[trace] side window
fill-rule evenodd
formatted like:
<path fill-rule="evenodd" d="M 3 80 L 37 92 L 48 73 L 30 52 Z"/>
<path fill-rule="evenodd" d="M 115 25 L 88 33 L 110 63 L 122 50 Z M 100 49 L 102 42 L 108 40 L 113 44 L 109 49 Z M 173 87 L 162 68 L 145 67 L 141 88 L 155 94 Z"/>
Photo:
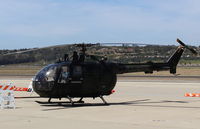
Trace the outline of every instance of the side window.
<path fill-rule="evenodd" d="M 77 77 L 81 77 L 82 73 L 82 69 L 81 66 L 74 66 L 73 69 L 73 76 Z"/>
<path fill-rule="evenodd" d="M 68 80 L 69 74 L 69 70 L 68 66 L 62 66 L 60 75 L 59 79 L 59 83 L 66 83 Z"/>

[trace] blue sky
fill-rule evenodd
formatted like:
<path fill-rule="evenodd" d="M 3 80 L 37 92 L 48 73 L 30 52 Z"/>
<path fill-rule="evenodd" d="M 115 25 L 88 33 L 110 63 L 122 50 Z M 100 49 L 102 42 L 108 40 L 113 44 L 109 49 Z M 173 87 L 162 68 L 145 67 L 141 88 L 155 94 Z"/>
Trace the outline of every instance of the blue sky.
<path fill-rule="evenodd" d="M 90 42 L 94 43 L 99 42 L 133 42 L 148 43 L 152 44 L 157 43 L 165 45 L 168 44 L 176 44 L 176 38 L 178 37 L 189 44 L 194 45 L 200 45 L 200 6 L 200 0 L 122 0 L 0 0 L 0 43 L 2 49 L 27 48 L 48 46 L 69 43 L 75 43 Z"/>

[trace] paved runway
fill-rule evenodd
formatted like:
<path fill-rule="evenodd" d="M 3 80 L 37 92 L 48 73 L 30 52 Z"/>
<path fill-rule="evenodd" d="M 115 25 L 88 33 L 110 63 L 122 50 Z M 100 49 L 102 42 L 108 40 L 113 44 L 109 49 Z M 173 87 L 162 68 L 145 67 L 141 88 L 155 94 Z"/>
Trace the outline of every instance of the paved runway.
<path fill-rule="evenodd" d="M 46 102 L 48 100 L 44 98 L 15 99 L 17 108 L 15 110 L 9 109 L 0 110 L 0 128 L 5 129 L 42 129 L 44 128 L 53 129 L 57 128 L 62 129 L 70 128 L 69 129 L 119 129 L 199 129 L 200 113 L 200 98 L 187 98 L 183 96 L 187 92 L 191 92 L 200 93 L 200 81 L 196 80 L 178 79 L 179 80 L 167 79 L 149 79 L 147 78 L 133 79 L 120 78 L 115 88 L 116 92 L 112 95 L 104 98 L 111 104 L 108 106 L 102 105 L 102 101 L 98 98 L 94 100 L 90 98 L 85 100 L 85 104 L 79 104 L 73 107 L 68 103 L 55 103 L 51 104 L 43 103 L 37 103 L 36 101 Z M 30 84 L 31 77 L 10 77 L 8 78 L 0 79 L 1 84 L 11 82 L 17 86 L 25 87 Z M 19 97 L 29 96 L 30 94 L 26 92 L 15 92 L 15 95 Z M 62 99 L 63 102 L 67 99 Z M 35 93 L 33 96 L 37 96 Z"/>

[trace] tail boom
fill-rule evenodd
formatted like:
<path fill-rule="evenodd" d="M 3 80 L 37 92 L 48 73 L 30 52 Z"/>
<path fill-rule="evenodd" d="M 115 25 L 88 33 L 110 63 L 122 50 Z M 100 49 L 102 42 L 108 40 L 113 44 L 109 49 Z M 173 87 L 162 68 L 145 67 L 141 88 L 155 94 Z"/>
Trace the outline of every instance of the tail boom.
<path fill-rule="evenodd" d="M 120 74 L 124 73 L 137 72 L 141 72 L 150 73 L 150 74 L 154 72 L 152 71 L 165 71 L 169 70 L 171 74 L 175 74 L 176 72 L 176 68 L 179 61 L 184 51 L 184 46 L 180 45 L 171 57 L 169 58 L 167 62 L 158 63 L 150 62 L 145 63 L 129 64 L 119 64 L 117 65 L 118 69 L 117 71 L 119 71 L 116 73 Z"/>

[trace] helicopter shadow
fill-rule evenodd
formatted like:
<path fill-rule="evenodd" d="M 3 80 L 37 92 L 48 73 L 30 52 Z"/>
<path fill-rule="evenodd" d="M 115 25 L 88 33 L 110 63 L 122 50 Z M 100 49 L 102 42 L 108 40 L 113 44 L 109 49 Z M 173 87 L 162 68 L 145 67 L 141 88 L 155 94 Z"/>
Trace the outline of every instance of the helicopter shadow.
<path fill-rule="evenodd" d="M 178 101 L 180 100 L 174 101 L 167 100 L 157 101 L 151 101 L 151 99 L 141 99 L 143 100 L 138 100 L 122 102 L 115 102 L 107 104 L 101 103 L 76 103 L 73 105 L 70 104 L 70 102 L 53 102 L 49 103 L 47 102 L 35 101 L 38 103 L 42 106 L 49 107 L 56 107 L 58 108 L 44 109 L 42 110 L 45 111 L 56 110 L 65 109 L 74 108 L 85 107 L 90 106 L 88 107 L 97 106 L 121 106 L 119 105 L 134 106 L 151 107 L 169 108 L 185 108 L 196 109 L 200 109 L 200 107 L 194 106 L 190 106 L 176 105 L 179 104 L 185 104 L 193 102 L 199 102 L 200 100 L 196 100 L 188 102 L 189 101 Z M 166 105 L 163 105 L 164 104 Z"/>

